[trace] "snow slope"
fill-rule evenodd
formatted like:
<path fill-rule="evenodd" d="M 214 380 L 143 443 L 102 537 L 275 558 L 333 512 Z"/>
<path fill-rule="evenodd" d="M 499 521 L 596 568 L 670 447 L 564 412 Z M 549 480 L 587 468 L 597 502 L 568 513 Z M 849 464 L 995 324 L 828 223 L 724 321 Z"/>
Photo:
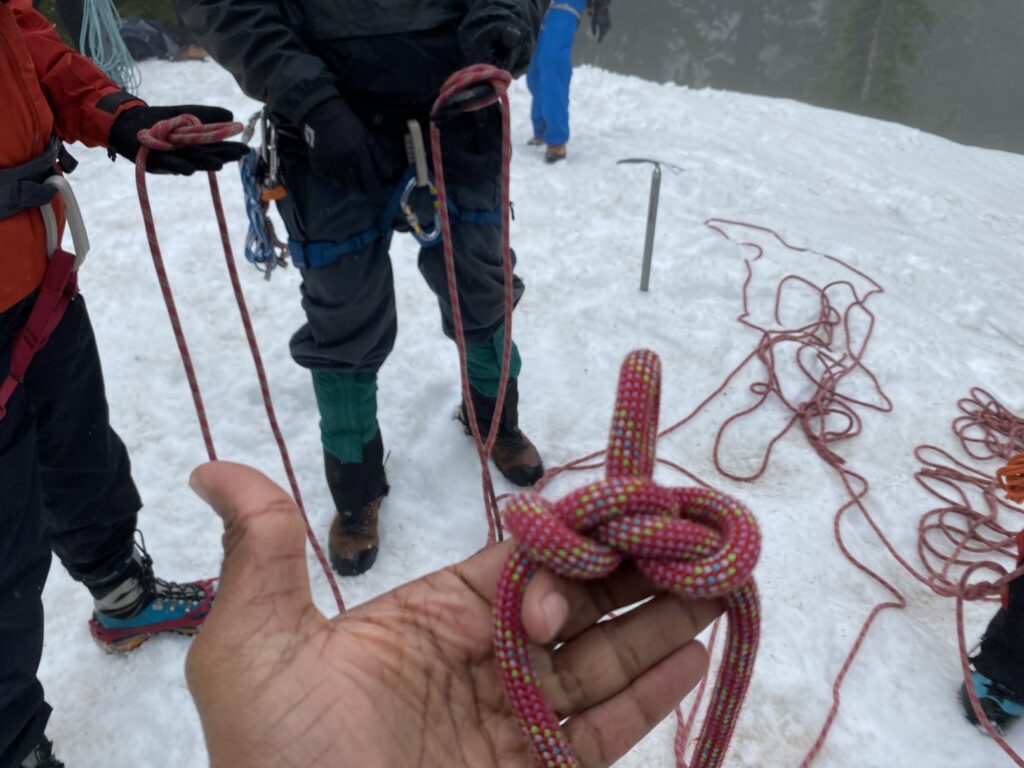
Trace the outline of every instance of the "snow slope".
<path fill-rule="evenodd" d="M 687 414 L 750 350 L 757 337 L 737 324 L 744 252 L 701 225 L 711 215 L 771 225 L 793 242 L 843 257 L 878 280 L 887 292 L 872 301 L 879 320 L 868 360 L 895 403 L 893 415 L 866 414 L 864 434 L 838 450 L 873 481 L 872 507 L 902 553 L 912 554 L 918 516 L 933 505 L 912 482 L 914 444 L 948 444 L 955 403 L 974 384 L 986 385 L 1018 412 L 1024 409 L 1024 345 L 999 333 L 1019 334 L 1020 293 L 1015 289 L 1024 243 L 1024 157 L 956 145 L 911 129 L 777 100 L 660 86 L 583 67 L 574 82 L 574 131 L 569 162 L 550 168 L 528 147 L 528 95 L 521 81 L 514 86 L 514 240 L 528 292 L 516 315 L 515 334 L 524 355 L 522 423 L 553 466 L 603 445 L 619 361 L 634 346 L 650 346 L 664 357 L 663 425 Z M 826 716 L 832 681 L 867 612 L 885 596 L 847 563 L 832 541 L 832 514 L 843 498 L 841 487 L 796 432 L 780 444 L 768 475 L 754 485 L 735 484 L 716 476 L 709 459 L 714 430 L 750 396 L 742 382 L 658 450 L 747 501 L 761 520 L 766 543 L 758 577 L 764 598 L 764 642 L 729 766 L 797 766 Z M 205 457 L 147 251 L 130 167 L 82 149 L 75 181 L 95 247 L 82 278 L 103 354 L 114 423 L 129 447 L 146 505 L 140 524 L 163 577 L 212 576 L 219 568 L 219 522 L 184 486 L 188 471 Z M 475 453 L 451 418 L 458 398 L 456 351 L 441 334 L 435 303 L 416 270 L 412 240 L 398 237 L 393 252 L 401 327 L 396 350 L 380 375 L 380 412 L 392 489 L 383 515 L 382 554 L 371 573 L 341 585 L 350 605 L 472 553 L 486 540 Z M 816 765 L 989 768 L 1010 762 L 961 718 L 954 696 L 959 680 L 952 604 L 929 595 L 889 561 L 860 521 L 847 525 L 854 550 L 909 594 L 909 610 L 883 614 L 850 675 L 837 725 Z M 181 675 L 187 642 L 164 637 L 121 659 L 99 655 L 84 628 L 91 606 L 86 594 L 55 566 L 46 590 L 47 625 L 42 677 L 55 710 L 50 729 L 64 760 L 77 768 L 166 768 L 204 765 L 201 732 Z M 152 180 L 158 225 L 222 457 L 248 462 L 282 480 L 220 256 L 204 180 Z M 287 357 L 287 338 L 302 320 L 295 270 L 279 270 L 269 284 L 245 266 L 243 276 L 281 417 L 316 530 L 325 536 L 332 510 L 322 474 L 316 411 L 308 376 Z M 144 64 L 143 96 L 153 103 L 223 103 L 245 117 L 255 108 L 223 71 L 212 63 Z M 647 169 L 615 167 L 616 158 L 657 156 L 686 168 L 682 176 L 665 175 L 651 293 L 637 292 L 649 176 Z M 777 412 L 763 410 L 751 431 L 724 446 L 732 467 L 754 469 L 759 431 L 777 427 Z M 624 766 L 670 766 L 672 726 L 666 723 L 620 763 Z M 246 226 L 236 175 L 222 175 L 237 248 Z M 312 569 L 315 597 L 326 611 L 332 602 L 323 575 Z M 990 609 L 970 609 L 972 632 L 982 630 Z M 551 486 L 559 494 L 583 479 L 577 476 Z M 786 254 L 775 250 L 767 263 L 782 268 Z"/>

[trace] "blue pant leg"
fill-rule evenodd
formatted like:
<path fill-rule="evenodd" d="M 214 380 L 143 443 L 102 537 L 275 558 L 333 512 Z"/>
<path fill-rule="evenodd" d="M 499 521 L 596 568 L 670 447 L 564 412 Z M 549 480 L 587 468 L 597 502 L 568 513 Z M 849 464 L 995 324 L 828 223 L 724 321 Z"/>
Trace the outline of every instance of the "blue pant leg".
<path fill-rule="evenodd" d="M 541 44 L 538 49 L 538 65 L 542 73 L 541 79 L 543 112 L 545 123 L 544 140 L 550 145 L 566 144 L 570 136 L 569 123 L 569 98 L 572 73 L 572 49 L 580 18 L 570 11 L 553 6 L 545 18 Z M 581 15 L 585 8 L 585 0 L 571 0 L 567 4 L 577 9 Z"/>
<path fill-rule="evenodd" d="M 534 137 L 544 137 L 545 123 L 543 109 L 542 86 L 542 78 L 539 55 L 533 55 L 527 74 L 527 85 L 531 95 L 531 115 Z M 539 37 L 538 50 L 542 43 L 544 35 L 543 29 Z"/>

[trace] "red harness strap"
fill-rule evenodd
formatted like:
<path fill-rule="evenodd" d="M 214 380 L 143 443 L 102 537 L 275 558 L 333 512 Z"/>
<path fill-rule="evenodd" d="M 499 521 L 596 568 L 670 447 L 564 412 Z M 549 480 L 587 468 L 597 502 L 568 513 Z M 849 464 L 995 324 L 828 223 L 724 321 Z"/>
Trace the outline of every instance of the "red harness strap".
<path fill-rule="evenodd" d="M 8 374 L 0 385 L 0 422 L 6 416 L 8 404 L 19 384 L 23 383 L 24 377 L 33 358 L 46 344 L 50 336 L 63 317 L 69 305 L 78 293 L 77 274 L 74 270 L 76 256 L 58 247 L 51 258 L 34 305 L 25 324 L 15 335 Z"/>

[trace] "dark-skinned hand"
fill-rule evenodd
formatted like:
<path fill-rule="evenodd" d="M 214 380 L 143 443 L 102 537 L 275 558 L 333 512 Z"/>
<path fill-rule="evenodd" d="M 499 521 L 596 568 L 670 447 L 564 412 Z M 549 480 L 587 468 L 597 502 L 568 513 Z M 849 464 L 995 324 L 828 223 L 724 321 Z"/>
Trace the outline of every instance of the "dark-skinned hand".
<path fill-rule="evenodd" d="M 214 768 L 381 768 L 532 767 L 533 757 L 504 693 L 492 646 L 492 607 L 498 575 L 512 545 L 508 542 L 483 551 L 463 562 L 411 582 L 330 620 L 312 604 L 306 561 L 304 524 L 290 496 L 257 471 L 229 463 L 210 463 L 197 468 L 190 484 L 224 519 L 224 557 L 218 597 L 189 654 L 186 670 Z M 610 611 L 639 602 L 655 591 L 634 569 L 623 568 L 609 579 L 586 584 L 565 581 L 543 570 L 528 585 L 522 614 L 547 695 L 560 716 L 569 718 L 564 729 L 584 767 L 610 766 L 668 714 L 705 674 L 708 654 L 693 638 L 723 611 L 719 601 L 689 602 L 662 594 L 614 620 L 597 622 Z"/>

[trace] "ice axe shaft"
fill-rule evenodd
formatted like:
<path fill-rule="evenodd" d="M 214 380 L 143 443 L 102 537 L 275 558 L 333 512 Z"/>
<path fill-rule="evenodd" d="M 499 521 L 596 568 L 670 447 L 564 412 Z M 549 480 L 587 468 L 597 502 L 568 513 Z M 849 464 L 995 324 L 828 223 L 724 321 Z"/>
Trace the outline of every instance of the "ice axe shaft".
<path fill-rule="evenodd" d="M 683 170 L 676 166 L 656 160 L 643 158 L 629 158 L 621 160 L 616 164 L 643 164 L 648 163 L 653 165 L 643 258 L 640 287 L 641 292 L 648 292 L 652 265 L 662 174 L 662 165 L 679 174 Z"/>

